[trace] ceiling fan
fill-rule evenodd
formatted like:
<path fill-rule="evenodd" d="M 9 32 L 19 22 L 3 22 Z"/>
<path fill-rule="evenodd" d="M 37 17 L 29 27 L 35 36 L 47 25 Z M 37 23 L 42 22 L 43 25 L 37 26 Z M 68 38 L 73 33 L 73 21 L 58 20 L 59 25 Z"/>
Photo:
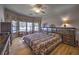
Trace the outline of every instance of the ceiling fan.
<path fill-rule="evenodd" d="M 47 9 L 45 5 L 41 4 L 36 4 L 32 5 L 33 8 L 31 9 L 37 13 L 40 13 L 45 14 L 47 12 L 45 10 Z"/>

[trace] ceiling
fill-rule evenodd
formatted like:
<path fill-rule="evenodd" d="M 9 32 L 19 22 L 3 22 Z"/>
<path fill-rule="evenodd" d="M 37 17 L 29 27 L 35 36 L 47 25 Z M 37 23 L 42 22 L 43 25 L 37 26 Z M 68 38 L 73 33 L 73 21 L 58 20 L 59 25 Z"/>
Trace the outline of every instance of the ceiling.
<path fill-rule="evenodd" d="M 25 15 L 37 17 L 43 17 L 41 16 L 46 17 L 47 16 L 52 17 L 50 16 L 55 17 L 56 17 L 57 14 L 57 16 L 61 14 L 61 15 L 65 14 L 64 15 L 70 12 L 73 12 L 73 9 L 78 5 L 69 5 L 63 4 L 65 5 L 61 4 L 60 5 L 56 4 L 45 4 L 44 6 L 46 7 L 45 10 L 46 13 L 44 14 L 38 14 L 31 10 L 32 8 L 31 4 L 6 4 L 8 5 L 4 5 L 4 7 L 12 10 Z"/>

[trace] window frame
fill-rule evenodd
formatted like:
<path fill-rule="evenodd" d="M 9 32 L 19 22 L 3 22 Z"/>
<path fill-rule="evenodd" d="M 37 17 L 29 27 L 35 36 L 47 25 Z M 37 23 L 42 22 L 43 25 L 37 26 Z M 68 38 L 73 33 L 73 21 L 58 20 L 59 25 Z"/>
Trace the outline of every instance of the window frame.
<path fill-rule="evenodd" d="M 33 22 L 28 22 L 27 23 L 27 32 L 32 32 L 33 30 Z M 31 25 L 28 24 L 30 23 Z M 29 30 L 28 31 L 28 29 L 29 29 Z"/>
<path fill-rule="evenodd" d="M 19 21 L 19 32 L 26 32 L 26 22 L 23 22 L 23 21 Z M 23 27 L 25 27 L 24 29 Z M 23 23 L 23 24 L 22 24 Z M 22 24 L 22 25 L 21 25 Z M 25 25 L 24 24 L 25 24 Z"/>
<path fill-rule="evenodd" d="M 34 31 L 39 31 L 39 23 L 34 23 Z"/>
<path fill-rule="evenodd" d="M 14 33 L 18 32 L 17 31 L 17 21 L 13 20 L 12 20 L 11 24 L 12 22 L 12 27 L 10 28 L 12 28 L 11 32 Z M 13 29 L 14 27 L 15 29 L 16 30 Z M 14 23 L 16 24 L 13 24 Z"/>

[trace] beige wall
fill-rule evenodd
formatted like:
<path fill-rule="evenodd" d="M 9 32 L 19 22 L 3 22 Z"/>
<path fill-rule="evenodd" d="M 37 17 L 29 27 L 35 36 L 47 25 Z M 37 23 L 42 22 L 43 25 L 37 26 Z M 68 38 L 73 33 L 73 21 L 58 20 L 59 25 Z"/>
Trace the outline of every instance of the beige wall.
<path fill-rule="evenodd" d="M 2 5 L 0 5 L 0 22 L 3 21 L 1 22 L 5 21 L 4 18 L 4 6 Z"/>
<path fill-rule="evenodd" d="M 4 22 L 4 10 L 3 5 L 0 5 L 0 22 Z M 1 25 L 0 27 L 0 32 L 1 30 Z"/>

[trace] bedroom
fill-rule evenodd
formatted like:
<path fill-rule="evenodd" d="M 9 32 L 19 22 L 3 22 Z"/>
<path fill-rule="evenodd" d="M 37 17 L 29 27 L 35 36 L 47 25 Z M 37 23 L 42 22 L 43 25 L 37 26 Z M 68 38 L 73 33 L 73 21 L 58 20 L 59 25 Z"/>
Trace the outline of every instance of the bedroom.
<path fill-rule="evenodd" d="M 29 4 L 3 4 L 5 5 L 0 5 L 0 29 L 1 27 L 0 32 L 0 54 L 5 55 L 35 55 L 50 55 L 48 54 L 57 55 L 69 55 L 73 54 L 72 55 L 76 54 L 79 55 L 79 22 L 78 18 L 79 20 L 78 14 L 79 16 L 79 5 L 72 4 L 70 5 L 62 4 L 64 5 L 60 4 L 61 5 L 55 4 L 33 4 L 35 5 Z"/>

